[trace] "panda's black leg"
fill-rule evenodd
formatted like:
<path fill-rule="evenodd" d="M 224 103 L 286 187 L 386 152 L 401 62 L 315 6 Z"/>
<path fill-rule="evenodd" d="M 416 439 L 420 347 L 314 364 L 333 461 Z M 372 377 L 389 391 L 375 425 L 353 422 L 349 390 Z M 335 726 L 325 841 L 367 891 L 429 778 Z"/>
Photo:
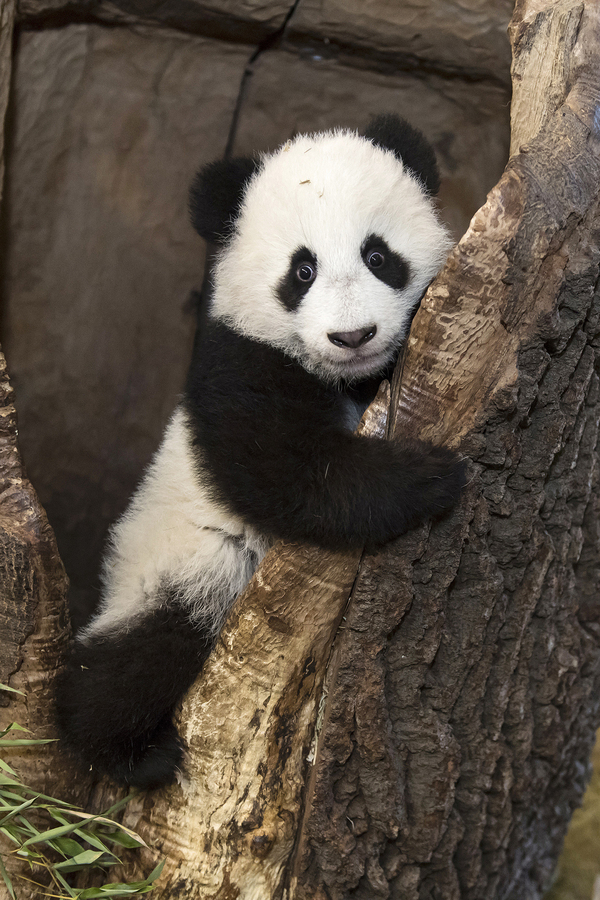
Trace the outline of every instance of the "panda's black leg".
<path fill-rule="evenodd" d="M 173 781 L 183 762 L 183 748 L 171 719 L 174 706 L 196 679 L 214 644 L 212 636 L 190 622 L 188 612 L 172 602 L 128 623 L 120 632 L 89 637 L 86 642 L 77 641 L 65 668 L 57 680 L 56 701 L 59 732 L 66 746 L 73 751 L 91 768 L 101 774 L 107 774 L 120 782 L 146 789 Z"/>

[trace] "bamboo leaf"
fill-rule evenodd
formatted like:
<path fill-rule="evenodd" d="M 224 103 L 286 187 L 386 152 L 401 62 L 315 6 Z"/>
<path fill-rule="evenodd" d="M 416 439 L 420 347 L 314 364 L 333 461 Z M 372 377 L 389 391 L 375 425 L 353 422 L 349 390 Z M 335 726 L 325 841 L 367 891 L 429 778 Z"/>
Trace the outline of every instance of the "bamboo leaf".
<path fill-rule="evenodd" d="M 157 880 L 163 870 L 165 864 L 165 860 L 161 860 L 153 870 L 147 878 L 146 881 L 150 884 Z"/>
<path fill-rule="evenodd" d="M 25 842 L 23 846 L 24 848 L 37 843 L 51 841 L 59 837 L 70 834 L 80 827 L 80 823 L 76 822 L 58 827 L 39 833 Z"/>
<path fill-rule="evenodd" d="M 89 830 L 78 829 L 75 833 L 77 836 L 102 852 L 114 855 L 112 852 L 100 838 L 98 835 Z"/>
<path fill-rule="evenodd" d="M 16 899 L 12 882 L 9 876 L 2 859 L 0 855 L 0 873 L 3 879 L 11 898 Z"/>
<path fill-rule="evenodd" d="M 120 823 L 114 822 L 112 819 L 106 818 L 105 814 L 95 815 L 90 814 L 75 810 L 69 810 L 68 812 L 73 815 L 81 817 L 83 819 L 93 820 L 99 823 L 113 827 L 117 827 L 119 831 L 129 835 L 134 839 L 139 842 L 139 845 L 148 848 L 148 846 L 138 834 L 132 830 Z"/>
<path fill-rule="evenodd" d="M 7 839 L 20 846 L 21 841 L 14 833 L 14 828 L 10 826 L 6 827 L 0 827 L 0 833 L 4 834 Z"/>
<path fill-rule="evenodd" d="M 17 815 L 23 810 L 31 806 L 35 802 L 34 799 L 30 799 L 13 808 L 7 815 L 0 819 L 0 825 L 4 825 L 12 818 Z"/>
<path fill-rule="evenodd" d="M 8 802 L 11 801 L 15 801 L 22 802 L 23 798 L 22 794 L 17 794 L 11 791 L 2 790 L 4 791 L 0 791 L 0 799 L 4 804 L 5 808 L 11 808 L 14 806 L 14 802 Z"/>
<path fill-rule="evenodd" d="M 116 831 L 113 833 L 105 836 L 105 839 L 115 843 L 120 846 L 131 849 L 137 849 L 143 846 L 147 846 L 139 836 L 134 836 L 129 833 L 125 833 L 121 831 Z"/>
<path fill-rule="evenodd" d="M 67 858 L 73 857 L 79 853 L 84 851 L 85 848 L 75 839 L 68 837 L 56 838 L 52 843 L 54 847 L 62 854 Z"/>
<path fill-rule="evenodd" d="M 152 883 L 163 868 L 160 863 L 146 880 L 132 883 L 111 883 L 83 890 L 72 888 L 64 876 L 68 873 L 92 867 L 108 867 L 120 862 L 119 858 L 108 845 L 132 848 L 148 847 L 141 837 L 129 828 L 113 820 L 110 815 L 124 807 L 137 792 L 130 793 L 101 814 L 91 814 L 72 807 L 68 803 L 38 792 L 20 782 L 18 774 L 6 761 L 0 759 L 0 833 L 14 845 L 13 854 L 33 865 L 43 867 L 52 879 L 54 887 L 49 890 L 42 889 L 42 895 L 63 900 L 74 899 L 123 897 L 145 894 L 152 890 Z M 52 740 L 17 736 L 16 732 L 30 732 L 14 721 L 0 732 L 0 748 L 30 747 L 53 742 Z M 40 831 L 29 819 L 27 815 L 36 810 L 35 821 L 39 824 L 38 815 L 54 821 L 59 825 Z M 14 889 L 3 862 L 0 857 L 0 873 L 12 900 L 16 900 Z M 44 855 L 47 847 L 64 858 L 58 862 Z M 27 881 L 32 881 L 24 875 L 19 875 Z"/>
<path fill-rule="evenodd" d="M 123 897 L 129 895 L 143 894 L 148 893 L 152 890 L 151 886 L 144 883 L 141 882 L 133 884 L 118 883 L 112 884 L 108 884 L 98 888 L 88 888 L 78 895 L 78 900 L 91 900 L 94 898 Z"/>
<path fill-rule="evenodd" d="M 139 791 L 134 790 L 121 799 L 115 803 L 102 813 L 103 816 L 108 817 L 112 816 L 116 812 L 124 807 L 134 798 L 139 795 Z"/>
<path fill-rule="evenodd" d="M 165 861 L 163 859 L 144 881 L 127 884 L 122 883 L 105 885 L 99 888 L 93 888 L 85 889 L 82 893 L 78 895 L 78 900 L 96 900 L 96 898 L 115 897 L 136 893 L 143 894 L 148 893 L 153 889 L 152 885 L 160 875 L 163 869 Z"/>
<path fill-rule="evenodd" d="M 75 898 L 78 896 L 78 892 L 72 888 L 64 878 L 61 873 L 57 871 L 53 871 L 52 873 L 54 877 L 62 886 L 67 892 L 68 897 Z"/>
<path fill-rule="evenodd" d="M 22 696 L 26 695 L 21 691 L 2 683 L 0 683 L 0 690 L 2 690 L 18 694 Z"/>
<path fill-rule="evenodd" d="M 102 858 L 104 854 L 100 851 L 88 850 L 84 850 L 71 858 L 54 865 L 54 870 L 63 872 L 74 871 L 92 865 Z"/>
<path fill-rule="evenodd" d="M 44 744 L 53 742 L 53 739 L 21 739 L 7 738 L 9 739 L 2 738 L 0 741 L 0 747 L 8 747 L 6 748 L 21 746 L 28 746 Z"/>

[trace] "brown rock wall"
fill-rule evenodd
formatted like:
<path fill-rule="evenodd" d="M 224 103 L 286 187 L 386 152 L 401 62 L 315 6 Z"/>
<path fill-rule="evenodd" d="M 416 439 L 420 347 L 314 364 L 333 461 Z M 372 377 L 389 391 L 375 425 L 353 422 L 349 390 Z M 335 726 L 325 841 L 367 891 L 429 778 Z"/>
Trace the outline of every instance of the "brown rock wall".
<path fill-rule="evenodd" d="M 512 0 L 495 0 L 485 3 L 480 0 L 438 0 L 433 4 L 417 0 L 295 0 L 242 0 L 167 0 L 20 0 L 18 7 L 20 19 L 26 22 L 60 21 L 68 18 L 95 19 L 128 24 L 157 24 L 231 41 L 262 42 L 276 34 L 289 18 L 288 38 L 300 47 L 311 43 L 322 44 L 383 65 L 433 68 L 450 72 L 465 71 L 473 78 L 493 78 L 509 84 L 510 49 L 506 30 L 514 5 Z"/>
<path fill-rule="evenodd" d="M 3 335 L 17 398 L 23 452 L 30 476 L 57 532 L 62 554 L 75 587 L 91 582 L 106 526 L 119 512 L 155 448 L 185 378 L 194 326 L 193 316 L 186 310 L 190 289 L 202 281 L 204 245 L 187 220 L 187 189 L 199 164 L 223 152 L 248 50 L 172 33 L 134 33 L 130 30 L 81 25 L 21 34 L 15 70 L 14 115 L 7 185 L 7 261 L 4 285 Z"/>
<path fill-rule="evenodd" d="M 442 213 L 457 239 L 464 233 L 473 214 L 485 201 L 487 193 L 501 176 L 508 154 L 509 132 L 509 94 L 494 83 L 474 85 L 464 81 L 443 79 L 433 75 L 424 78 L 405 73 L 388 74 L 350 67 L 332 59 L 323 59 L 318 53 L 301 57 L 283 50 L 275 50 L 261 55 L 254 66 L 239 120 L 234 152 L 241 154 L 274 148 L 293 134 L 336 127 L 364 128 L 371 116 L 384 112 L 397 112 L 422 129 L 435 146 L 443 178 L 440 199 Z"/>
<path fill-rule="evenodd" d="M 20 21 L 29 24 L 51 25 L 65 22 L 101 20 L 122 25 L 154 25 L 172 27 L 189 34 L 197 34 L 222 40 L 257 43 L 266 40 L 282 27 L 288 14 L 293 6 L 293 0 L 217 0 L 121 0 L 21 0 L 18 4 L 18 14 Z"/>
<path fill-rule="evenodd" d="M 290 24 L 290 39 L 300 41 L 310 38 L 321 40 L 325 39 L 342 47 L 360 51 L 382 61 L 399 63 L 404 56 L 405 67 L 411 57 L 416 65 L 467 71 L 475 76 L 490 75 L 508 83 L 511 57 L 507 29 L 514 4 L 511 0 L 496 0 L 486 3 L 479 0 L 438 0 L 434 3 L 412 0 L 401 2 L 394 0 L 301 0 Z"/>

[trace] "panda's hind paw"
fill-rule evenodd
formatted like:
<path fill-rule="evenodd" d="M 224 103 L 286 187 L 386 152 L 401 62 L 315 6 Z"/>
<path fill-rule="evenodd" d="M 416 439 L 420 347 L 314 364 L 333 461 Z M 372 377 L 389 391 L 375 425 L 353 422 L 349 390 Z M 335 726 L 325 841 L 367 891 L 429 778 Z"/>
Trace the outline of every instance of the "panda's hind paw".
<path fill-rule="evenodd" d="M 122 760 L 120 764 L 111 768 L 110 775 L 118 781 L 143 790 L 151 790 L 171 784 L 176 780 L 183 767 L 184 757 L 184 749 L 174 725 L 170 720 L 164 721 L 151 735 L 144 738 L 127 758 Z"/>
<path fill-rule="evenodd" d="M 111 734 L 109 724 L 103 731 L 103 739 L 95 741 L 82 739 L 80 734 L 74 729 L 69 733 L 62 721 L 62 740 L 64 749 L 99 776 L 106 775 L 120 784 L 145 790 L 151 790 L 173 783 L 182 771 L 185 757 L 183 744 L 171 720 L 166 717 L 153 731 L 133 734 L 121 732 L 117 735 Z M 90 738 L 89 729 L 86 737 Z"/>

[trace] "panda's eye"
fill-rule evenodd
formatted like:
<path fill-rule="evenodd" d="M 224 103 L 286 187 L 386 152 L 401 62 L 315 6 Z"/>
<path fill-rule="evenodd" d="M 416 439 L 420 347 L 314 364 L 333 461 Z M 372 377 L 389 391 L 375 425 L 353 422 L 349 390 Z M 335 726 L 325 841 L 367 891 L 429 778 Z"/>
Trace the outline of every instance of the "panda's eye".
<path fill-rule="evenodd" d="M 298 280 L 304 283 L 309 283 L 313 281 L 316 276 L 316 272 L 315 267 L 307 263 L 304 263 L 296 268 L 296 276 Z"/>
<path fill-rule="evenodd" d="M 374 277 L 394 290 L 403 290 L 407 285 L 411 276 L 410 265 L 400 254 L 392 250 L 381 235 L 373 233 L 366 238 L 361 248 L 361 256 L 364 263 Z"/>
<path fill-rule="evenodd" d="M 369 251 L 366 257 L 366 262 L 369 267 L 373 269 L 377 269 L 382 267 L 385 262 L 385 257 L 381 251 L 375 249 L 370 251 Z"/>

